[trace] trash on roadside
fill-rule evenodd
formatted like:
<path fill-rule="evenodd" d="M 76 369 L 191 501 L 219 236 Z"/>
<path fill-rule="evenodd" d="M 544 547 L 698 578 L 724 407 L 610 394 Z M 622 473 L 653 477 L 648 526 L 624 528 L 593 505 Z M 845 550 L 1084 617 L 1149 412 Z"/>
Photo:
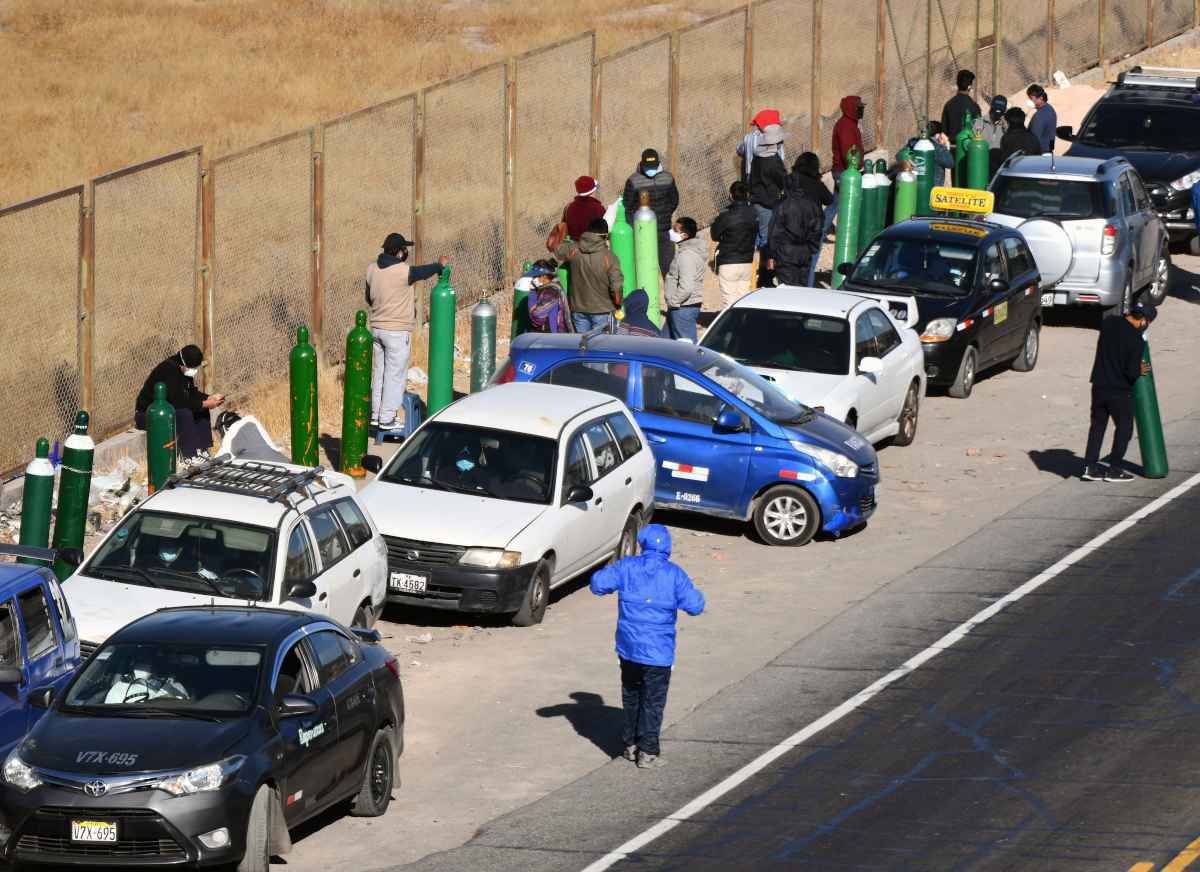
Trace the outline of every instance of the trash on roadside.
<path fill-rule="evenodd" d="M 431 633 L 426 633 L 414 636 L 411 635 L 406 637 L 406 642 L 421 644 L 426 644 L 433 641 L 433 637 Z"/>
<path fill-rule="evenodd" d="M 973 447 L 966 449 L 966 456 L 972 457 L 976 457 L 981 455 L 982 453 L 981 449 Z"/>

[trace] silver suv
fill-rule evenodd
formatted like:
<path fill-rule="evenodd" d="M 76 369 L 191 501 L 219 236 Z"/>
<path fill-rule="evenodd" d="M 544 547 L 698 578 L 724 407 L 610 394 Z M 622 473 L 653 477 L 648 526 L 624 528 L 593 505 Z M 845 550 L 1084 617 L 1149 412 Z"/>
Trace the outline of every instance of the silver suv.
<path fill-rule="evenodd" d="M 1073 305 L 1098 306 L 1121 312 L 1140 294 L 1145 301 L 1159 306 L 1166 297 L 1170 269 L 1169 236 L 1136 170 L 1123 156 L 1102 160 L 1089 158 L 1019 155 L 1006 160 L 989 186 L 995 196 L 995 211 L 988 219 L 1018 229 L 1029 243 L 1043 279 L 1042 307 Z"/>

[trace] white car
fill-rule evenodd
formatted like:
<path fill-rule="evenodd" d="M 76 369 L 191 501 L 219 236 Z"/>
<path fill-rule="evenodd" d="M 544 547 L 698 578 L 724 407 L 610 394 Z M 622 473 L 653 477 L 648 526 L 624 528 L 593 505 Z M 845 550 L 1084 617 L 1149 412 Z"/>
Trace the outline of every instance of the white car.
<path fill-rule="evenodd" d="M 383 607 L 386 589 L 386 546 L 370 517 L 357 502 L 354 480 L 339 473 L 288 464 L 251 461 L 222 456 L 190 469 L 129 512 L 62 587 L 75 616 L 85 656 L 123 625 L 161 608 L 194 605 L 243 605 L 250 603 L 304 610 L 331 617 L 345 625 L 371 626 Z"/>
<path fill-rule="evenodd" d="M 551 589 L 610 559 L 634 553 L 637 531 L 649 518 L 654 502 L 655 462 L 646 440 L 624 403 L 597 392 L 553 385 L 519 383 L 502 385 L 460 399 L 427 420 L 360 494 L 379 526 L 387 543 L 390 573 L 388 601 L 434 608 L 511 614 L 514 625 L 527 626 L 542 621 Z"/>
<path fill-rule="evenodd" d="M 894 445 L 910 445 L 916 434 L 920 400 L 925 391 L 924 355 L 918 335 L 908 326 L 898 323 L 880 300 L 843 292 L 784 286 L 759 290 L 744 296 L 720 314 L 700 344 L 731 357 L 776 383 L 789 397 L 848 424 L 874 444 L 892 437 Z"/>

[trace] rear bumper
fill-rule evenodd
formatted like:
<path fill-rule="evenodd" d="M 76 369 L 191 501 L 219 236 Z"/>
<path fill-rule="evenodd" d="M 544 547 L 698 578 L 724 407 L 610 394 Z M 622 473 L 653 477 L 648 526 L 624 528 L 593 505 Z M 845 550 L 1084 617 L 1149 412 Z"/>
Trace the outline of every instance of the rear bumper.
<path fill-rule="evenodd" d="M 1123 295 L 1124 280 L 1123 278 L 1118 287 L 1102 287 L 1095 283 L 1061 283 L 1042 293 L 1042 304 L 1045 308 L 1074 305 L 1089 306 L 1112 306 L 1120 303 Z"/>
<path fill-rule="evenodd" d="M 517 611 L 520 607 L 537 565 L 530 563 L 511 569 L 481 569 L 456 565 L 432 565 L 417 563 L 405 563 L 389 560 L 389 586 L 387 602 L 427 608 L 483 613 L 507 613 Z M 390 572 L 422 574 L 428 578 L 425 594 L 401 593 L 390 588 Z"/>

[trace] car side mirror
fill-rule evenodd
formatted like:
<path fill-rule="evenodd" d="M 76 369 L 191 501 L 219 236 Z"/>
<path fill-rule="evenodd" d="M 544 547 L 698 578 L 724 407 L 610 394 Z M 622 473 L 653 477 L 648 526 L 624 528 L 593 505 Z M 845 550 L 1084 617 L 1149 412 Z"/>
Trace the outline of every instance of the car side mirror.
<path fill-rule="evenodd" d="M 1075 137 L 1072 125 L 1065 125 L 1056 127 L 1056 134 L 1058 138 L 1070 142 L 1074 142 Z"/>
<path fill-rule="evenodd" d="M 877 375 L 883 372 L 883 363 L 878 357 L 868 356 L 860 359 L 858 363 L 858 372 L 869 375 Z"/>
<path fill-rule="evenodd" d="M 383 464 L 382 458 L 376 455 L 366 454 L 361 457 L 361 466 L 367 471 L 374 475 L 378 475 L 382 468 Z"/>
<path fill-rule="evenodd" d="M 25 680 L 21 669 L 15 666 L 2 666 L 0 669 L 0 685 L 20 685 Z"/>
<path fill-rule="evenodd" d="M 30 692 L 27 699 L 29 705 L 41 709 L 49 709 L 54 699 L 54 688 L 50 686 L 45 686 L 34 689 Z"/>
<path fill-rule="evenodd" d="M 315 714 L 319 711 L 317 703 L 309 697 L 297 694 L 284 694 L 280 700 L 278 708 L 279 715 L 282 719 Z"/>
<path fill-rule="evenodd" d="M 733 433 L 740 432 L 745 428 L 745 423 L 741 414 L 729 406 L 725 406 L 720 411 L 714 423 L 714 431 L 721 433 Z"/>
<path fill-rule="evenodd" d="M 988 283 L 987 287 L 989 291 L 994 294 L 1006 293 L 1010 287 L 1008 282 L 1000 278 L 993 278 Z"/>
<path fill-rule="evenodd" d="M 580 503 L 592 500 L 594 493 L 590 487 L 582 485 L 573 485 L 568 489 L 565 499 L 566 503 Z"/>
<path fill-rule="evenodd" d="M 837 271 L 840 275 L 848 277 L 853 273 L 855 264 L 845 262 L 838 264 Z"/>
<path fill-rule="evenodd" d="M 59 562 L 72 569 L 78 568 L 82 563 L 84 559 L 84 554 L 81 548 L 73 547 L 57 549 L 57 555 Z"/>
<path fill-rule="evenodd" d="M 298 581 L 291 584 L 287 592 L 288 598 L 293 599 L 309 599 L 316 595 L 317 591 L 315 583 L 311 581 Z"/>

